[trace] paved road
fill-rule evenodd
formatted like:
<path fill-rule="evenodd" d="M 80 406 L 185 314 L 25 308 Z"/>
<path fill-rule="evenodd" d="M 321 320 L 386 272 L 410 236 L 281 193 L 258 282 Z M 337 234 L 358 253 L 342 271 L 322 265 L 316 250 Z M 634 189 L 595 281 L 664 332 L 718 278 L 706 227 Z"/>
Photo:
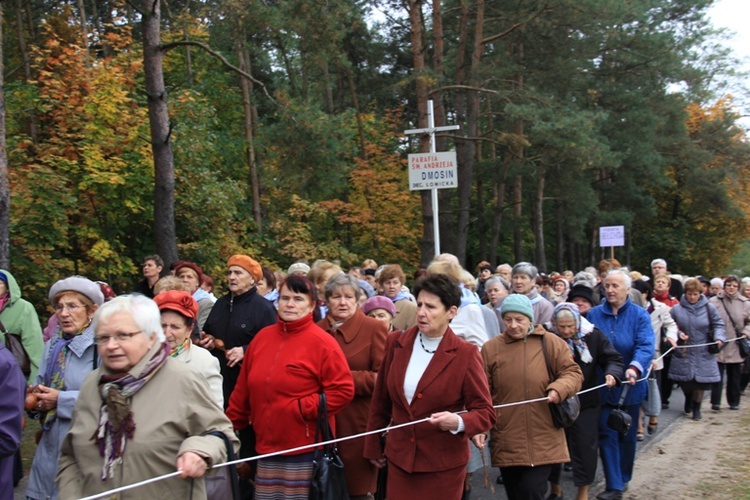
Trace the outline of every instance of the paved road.
<path fill-rule="evenodd" d="M 644 441 L 638 445 L 638 454 L 664 439 L 668 439 L 669 434 L 675 429 L 684 417 L 682 411 L 684 400 L 681 390 L 675 388 L 670 403 L 670 409 L 662 411 L 659 420 L 659 428 L 653 436 L 647 435 Z M 491 494 L 489 489 L 483 489 L 483 473 L 477 470 L 472 479 L 472 487 L 471 500 L 500 500 L 507 499 L 504 487 L 495 483 L 500 471 L 492 467 L 489 472 L 491 480 L 495 487 L 495 494 Z M 572 499 L 576 497 L 576 489 L 572 481 L 572 472 L 563 472 L 563 491 L 565 499 Z M 597 472 L 597 478 L 590 491 L 590 498 L 604 489 L 602 468 L 600 463 Z M 19 486 L 14 489 L 14 500 L 26 500 L 24 495 L 28 477 L 24 477 Z M 707 400 L 704 405 L 704 411 L 711 411 L 707 407 Z"/>

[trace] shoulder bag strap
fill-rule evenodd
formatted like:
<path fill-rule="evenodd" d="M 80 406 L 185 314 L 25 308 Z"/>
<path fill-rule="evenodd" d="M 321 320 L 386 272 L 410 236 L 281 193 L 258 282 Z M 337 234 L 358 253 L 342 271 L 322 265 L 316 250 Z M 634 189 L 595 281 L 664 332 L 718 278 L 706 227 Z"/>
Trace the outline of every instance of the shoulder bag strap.
<path fill-rule="evenodd" d="M 554 381 L 554 374 L 551 368 L 551 363 L 550 365 L 549 357 L 547 352 L 545 339 L 546 333 L 541 336 L 541 343 L 542 351 L 545 361 L 546 366 L 550 380 L 550 383 Z"/>
<path fill-rule="evenodd" d="M 622 406 L 626 398 L 630 385 L 630 384 L 625 383 L 622 391 L 621 396 L 618 403 L 618 407 Z"/>
<path fill-rule="evenodd" d="M 0 333 L 6 334 L 8 333 L 5 327 L 1 321 L 0 322 Z"/>
<path fill-rule="evenodd" d="M 735 331 L 735 335 L 739 338 L 742 334 L 742 330 L 738 328 L 734 321 L 734 320 L 727 308 L 725 303 L 723 299 L 719 299 L 719 300 L 724 308 L 728 318 L 732 325 Z M 709 323 L 710 321 L 710 311 L 708 308 L 708 303 L 707 305 L 707 314 L 709 314 Z"/>
<path fill-rule="evenodd" d="M 233 499 L 239 500 L 241 498 L 236 464 L 225 466 L 228 470 L 228 475 L 230 480 Z M 235 462 L 236 457 L 232 443 L 228 437 L 222 431 L 215 430 L 206 434 L 220 438 L 224 442 L 227 453 L 227 462 Z"/>

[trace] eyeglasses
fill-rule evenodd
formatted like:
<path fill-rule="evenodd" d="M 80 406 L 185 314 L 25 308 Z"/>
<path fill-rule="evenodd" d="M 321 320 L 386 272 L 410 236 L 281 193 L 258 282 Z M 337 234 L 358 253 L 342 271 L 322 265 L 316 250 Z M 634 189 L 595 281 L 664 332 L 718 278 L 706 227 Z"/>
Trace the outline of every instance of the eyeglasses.
<path fill-rule="evenodd" d="M 59 303 L 54 306 L 54 310 L 57 312 L 61 312 L 66 309 L 69 313 L 74 313 L 85 306 L 73 303 L 65 304 Z"/>
<path fill-rule="evenodd" d="M 117 344 L 127 343 L 133 336 L 142 333 L 141 331 L 131 332 L 133 333 L 125 332 L 116 334 L 111 336 L 107 335 L 96 336 L 95 339 L 96 344 L 100 346 L 105 346 L 109 344 L 110 340 L 114 339 Z"/>

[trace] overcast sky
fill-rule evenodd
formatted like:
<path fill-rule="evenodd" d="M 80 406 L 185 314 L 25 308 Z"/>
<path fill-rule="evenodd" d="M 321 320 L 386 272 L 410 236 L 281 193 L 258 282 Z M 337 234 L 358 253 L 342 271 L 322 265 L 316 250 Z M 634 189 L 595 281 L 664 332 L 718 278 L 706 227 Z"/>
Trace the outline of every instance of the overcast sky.
<path fill-rule="evenodd" d="M 727 45 L 733 50 L 737 58 L 743 60 L 742 70 L 750 74 L 750 0 L 718 0 L 714 6 L 709 10 L 713 24 L 717 27 L 727 28 L 733 32 L 731 39 L 727 41 Z M 747 95 L 747 89 L 732 89 L 737 104 L 744 104 L 746 108 L 750 105 L 750 95 Z M 750 130 L 750 109 L 743 109 L 743 113 L 747 116 L 742 121 L 744 128 Z M 745 86 L 750 89 L 750 77 L 746 77 Z"/>

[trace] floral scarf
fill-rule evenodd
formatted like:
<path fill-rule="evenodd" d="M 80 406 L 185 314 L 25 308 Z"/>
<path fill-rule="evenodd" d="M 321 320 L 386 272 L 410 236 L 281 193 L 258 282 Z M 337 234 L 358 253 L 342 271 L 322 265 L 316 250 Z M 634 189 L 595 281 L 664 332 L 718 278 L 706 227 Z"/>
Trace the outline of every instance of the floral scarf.
<path fill-rule="evenodd" d="M 170 349 L 170 355 L 171 357 L 175 357 L 179 356 L 180 353 L 186 350 L 189 350 L 191 343 L 190 337 L 187 337 L 184 342 Z"/>
<path fill-rule="evenodd" d="M 151 357 L 144 363 L 140 361 L 133 370 L 124 374 L 114 374 L 105 372 L 100 376 L 99 385 L 100 394 L 104 403 L 100 410 L 99 424 L 91 438 L 98 445 L 100 454 L 104 459 L 101 476 L 101 481 L 106 481 L 107 477 L 113 478 L 115 468 L 122 463 L 122 457 L 128 440 L 134 436 L 136 426 L 130 406 L 129 399 L 151 379 L 169 358 L 170 348 L 168 342 L 161 343 L 157 341 L 146 355 Z"/>
<path fill-rule="evenodd" d="M 74 334 L 65 334 L 60 330 L 58 339 L 51 347 L 47 358 L 47 362 L 43 380 L 44 385 L 50 388 L 60 391 L 66 390 L 65 379 L 67 356 L 69 349 L 69 344 L 86 332 L 91 336 L 93 341 L 93 332 L 87 332 L 92 324 L 90 319 L 79 331 Z M 44 414 L 42 418 L 42 427 L 45 431 L 50 429 L 57 417 L 57 409 L 53 408 Z"/>
<path fill-rule="evenodd" d="M 574 355 L 577 350 L 583 363 L 590 363 L 593 359 L 585 340 L 586 336 L 591 332 L 593 325 L 581 317 L 578 306 L 572 303 L 561 303 L 554 308 L 551 320 L 546 326 L 568 344 L 572 354 Z M 562 337 L 557 330 L 555 320 L 559 312 L 564 310 L 571 312 L 576 322 L 576 334 L 571 338 L 567 339 Z"/>

